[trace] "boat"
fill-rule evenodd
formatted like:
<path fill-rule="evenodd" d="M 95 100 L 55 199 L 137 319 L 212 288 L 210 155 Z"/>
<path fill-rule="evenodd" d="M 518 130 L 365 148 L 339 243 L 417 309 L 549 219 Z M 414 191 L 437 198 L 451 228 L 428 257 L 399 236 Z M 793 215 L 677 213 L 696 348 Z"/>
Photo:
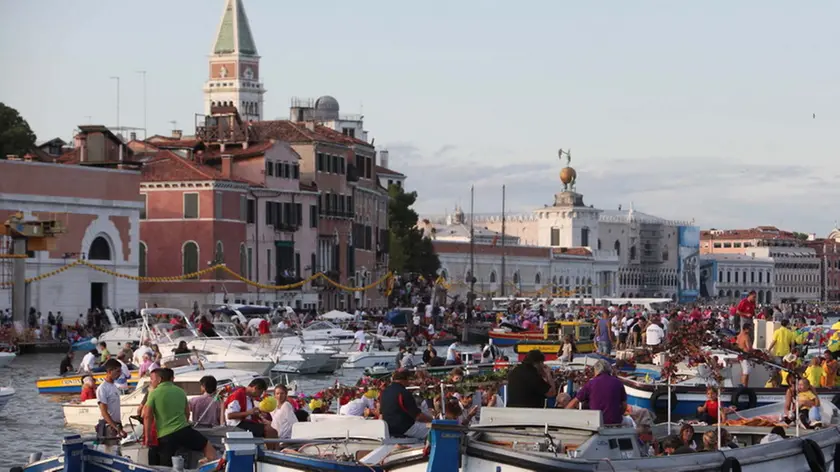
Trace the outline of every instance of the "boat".
<path fill-rule="evenodd" d="M 0 387 L 0 413 L 5 406 L 11 399 L 15 394 L 15 389 L 10 386 L 8 387 Z"/>
<path fill-rule="evenodd" d="M 76 394 L 81 393 L 82 387 L 82 378 L 92 374 L 97 384 L 102 382 L 106 374 L 102 372 L 91 374 L 74 374 L 65 376 L 43 377 L 39 378 L 36 382 L 36 386 L 39 394 Z M 132 388 L 136 386 L 140 377 L 139 370 L 132 370 L 131 376 L 128 380 L 128 386 Z"/>
<path fill-rule="evenodd" d="M 199 380 L 205 376 L 212 376 L 216 378 L 219 391 L 227 385 L 245 386 L 252 380 L 261 376 L 254 372 L 224 368 L 224 366 L 207 366 L 203 369 L 198 366 L 182 366 L 174 369 L 175 375 L 174 384 L 182 388 L 189 397 L 201 395 Z M 65 424 L 76 426 L 95 426 L 101 417 L 96 399 L 92 399 L 82 402 L 70 402 L 62 404 Z M 138 414 L 137 410 L 149 388 L 150 377 L 143 377 L 138 381 L 136 390 L 120 397 L 121 419 L 122 424 L 127 426 L 132 423 L 131 416 Z"/>
<path fill-rule="evenodd" d="M 703 366 L 689 368 L 683 364 L 679 364 L 677 373 L 669 387 L 667 380 L 651 374 L 659 366 L 638 364 L 633 372 L 625 372 L 618 377 L 625 386 L 628 404 L 648 409 L 657 413 L 667 413 L 669 396 L 671 401 L 670 410 L 677 415 L 696 415 L 697 408 L 705 404 L 707 387 L 715 383 L 707 376 L 707 368 Z M 733 405 L 742 410 L 784 402 L 787 387 L 764 387 L 769 375 L 765 368 L 753 368 L 748 387 L 740 386 L 741 367 L 735 354 L 719 353 L 719 362 L 726 364 L 720 371 L 723 378 L 720 391 L 720 402 Z M 840 391 L 840 387 L 816 389 L 822 403 L 833 403 Z"/>
<path fill-rule="evenodd" d="M 96 349 L 97 339 L 98 338 L 88 337 L 87 338 L 83 338 L 71 344 L 70 349 L 72 351 L 90 351 Z M 118 352 L 117 350 L 113 352 Z"/>
<path fill-rule="evenodd" d="M 387 369 L 394 369 L 397 367 L 396 362 L 396 351 L 379 351 L 367 349 L 368 350 L 347 353 L 347 357 L 344 361 L 343 367 L 352 369 L 359 368 L 364 368 L 383 367 Z M 418 365 L 422 363 L 422 355 L 414 354 L 413 357 L 414 365 Z"/>
<path fill-rule="evenodd" d="M 0 351 L 0 368 L 8 366 L 16 357 L 16 354 L 13 352 L 6 352 Z"/>
<path fill-rule="evenodd" d="M 453 421 L 435 421 L 432 425 L 428 471 L 452 470 L 451 464 L 460 463 L 460 472 L 475 472 L 507 470 L 522 471 L 660 471 L 700 472 L 710 470 L 760 472 L 771 470 L 798 472 L 823 470 L 834 461 L 835 450 L 840 444 L 840 429 L 833 427 L 777 442 L 759 445 L 760 438 L 768 434 L 763 430 L 745 430 L 737 434 L 747 440 L 747 447 L 669 456 L 646 457 L 633 427 L 604 427 L 600 411 L 579 410 L 483 408 L 479 426 L 468 428 L 456 427 Z"/>
<path fill-rule="evenodd" d="M 432 424 L 428 454 L 420 441 L 390 437 L 385 422 L 338 415 L 312 415 L 312 421 L 294 424 L 291 439 L 282 441 L 285 447 L 279 451 L 263 450 L 259 445 L 280 440 L 255 439 L 246 431 L 225 431 L 223 457 L 200 467 L 199 471 L 265 472 L 328 470 L 343 472 L 420 472 L 548 471 L 552 470 L 586 472 L 604 471 L 695 472 L 716 470 L 758 472 L 781 470 L 788 472 L 809 472 L 833 468 L 836 449 L 840 449 L 840 428 L 833 426 L 820 430 L 802 430 L 800 436 L 761 445 L 770 428 L 743 426 L 726 427 L 740 448 L 679 455 L 647 457 L 647 448 L 639 441 L 635 427 L 604 427 L 601 411 L 484 407 L 477 426 L 462 427 L 454 421 L 435 420 Z M 149 472 L 156 469 L 146 466 L 134 451 L 143 449 L 132 446 L 120 457 L 95 450 L 78 435 L 64 438 L 61 455 L 31 463 L 22 468 L 23 472 L 54 470 L 77 472 L 97 470 L 104 465 L 112 472 Z M 655 437 L 662 440 L 676 425 L 656 425 Z M 707 430 L 713 426 L 696 426 L 695 440 Z M 184 463 L 188 469 L 196 466 L 194 454 Z"/>
<path fill-rule="evenodd" d="M 573 335 L 578 352 L 583 353 L 595 351 L 592 339 L 594 331 L 592 323 L 577 321 L 562 321 L 558 322 L 551 321 L 545 322 L 542 330 L 530 330 L 526 331 L 519 327 L 502 322 L 501 327 L 489 331 L 489 339 L 498 347 L 508 347 L 520 344 L 533 343 L 538 346 L 549 341 L 549 346 L 544 348 L 546 353 L 556 353 L 563 342 L 566 335 Z M 550 342 L 556 343 L 552 348 Z M 536 349 L 544 350 L 537 347 Z"/>

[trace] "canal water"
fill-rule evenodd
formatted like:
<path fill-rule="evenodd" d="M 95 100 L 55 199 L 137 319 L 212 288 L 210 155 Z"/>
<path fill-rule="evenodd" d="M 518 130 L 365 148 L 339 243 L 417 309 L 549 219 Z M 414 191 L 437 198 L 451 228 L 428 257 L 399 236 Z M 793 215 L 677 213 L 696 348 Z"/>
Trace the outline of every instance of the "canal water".
<path fill-rule="evenodd" d="M 0 385 L 4 386 L 11 385 L 16 391 L 15 395 L 0 413 L 0 471 L 7 471 L 11 467 L 25 465 L 31 453 L 41 452 L 45 458 L 60 453 L 62 438 L 70 434 L 93 434 L 92 430 L 67 428 L 64 424 L 61 403 L 70 400 L 75 396 L 38 395 L 35 381 L 40 377 L 57 375 L 60 362 L 64 354 L 28 354 L 17 357 L 8 367 L 0 368 Z M 335 384 L 336 379 L 345 384 L 354 384 L 362 374 L 361 370 L 346 369 L 330 375 L 300 376 L 292 379 L 297 382 L 299 390 L 309 395 Z"/>

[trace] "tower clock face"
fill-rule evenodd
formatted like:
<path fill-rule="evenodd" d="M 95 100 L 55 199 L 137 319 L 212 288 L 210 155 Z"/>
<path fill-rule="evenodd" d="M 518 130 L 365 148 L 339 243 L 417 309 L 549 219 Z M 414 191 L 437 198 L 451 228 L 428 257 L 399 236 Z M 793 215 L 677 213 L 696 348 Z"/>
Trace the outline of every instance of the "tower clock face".
<path fill-rule="evenodd" d="M 244 72 L 244 77 L 247 79 L 253 79 L 253 75 L 254 77 L 253 71 L 251 67 L 246 67 L 245 71 Z"/>

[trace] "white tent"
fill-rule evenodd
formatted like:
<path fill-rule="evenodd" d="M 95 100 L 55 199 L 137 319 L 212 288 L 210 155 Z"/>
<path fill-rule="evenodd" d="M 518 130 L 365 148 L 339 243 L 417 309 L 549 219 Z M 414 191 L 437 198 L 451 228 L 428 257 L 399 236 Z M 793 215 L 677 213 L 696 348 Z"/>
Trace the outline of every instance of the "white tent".
<path fill-rule="evenodd" d="M 321 316 L 322 319 L 333 321 L 347 321 L 354 320 L 355 316 L 345 312 L 338 310 L 333 310 Z"/>

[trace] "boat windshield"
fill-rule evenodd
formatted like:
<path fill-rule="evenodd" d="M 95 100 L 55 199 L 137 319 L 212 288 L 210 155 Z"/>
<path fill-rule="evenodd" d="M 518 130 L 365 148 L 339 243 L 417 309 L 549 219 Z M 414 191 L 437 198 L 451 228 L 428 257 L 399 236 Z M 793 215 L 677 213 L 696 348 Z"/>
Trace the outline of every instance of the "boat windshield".
<path fill-rule="evenodd" d="M 593 329 L 591 325 L 585 324 L 587 325 L 579 325 L 578 329 L 579 337 L 578 335 L 579 340 L 588 340 L 592 339 L 593 335 Z"/>
<path fill-rule="evenodd" d="M 337 327 L 337 326 L 325 321 L 316 321 L 308 326 L 303 330 L 307 331 L 328 330 L 335 329 L 341 329 Z"/>

